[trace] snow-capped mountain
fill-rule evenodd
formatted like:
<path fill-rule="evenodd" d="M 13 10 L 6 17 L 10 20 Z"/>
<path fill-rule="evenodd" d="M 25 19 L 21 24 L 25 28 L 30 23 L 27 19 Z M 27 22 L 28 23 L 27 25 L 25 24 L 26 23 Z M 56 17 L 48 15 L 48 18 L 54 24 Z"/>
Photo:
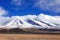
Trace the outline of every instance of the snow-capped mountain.
<path fill-rule="evenodd" d="M 60 21 L 59 21 L 60 20 L 60 18 L 57 18 L 57 17 L 47 16 L 48 15 L 41 14 L 37 16 L 36 15 L 26 15 L 26 16 L 14 16 L 9 19 L 8 19 L 8 21 L 6 21 L 4 23 L 0 24 L 0 28 L 9 28 L 10 30 L 11 28 L 20 28 L 21 29 L 21 28 L 37 28 L 37 29 L 43 28 L 43 29 L 46 28 L 46 29 L 60 29 Z M 59 19 L 59 20 L 56 20 Z M 56 21 L 58 21 L 56 22 Z M 57 19 L 56 18 L 57 18 Z M 58 23 L 59 22 L 59 23 Z"/>

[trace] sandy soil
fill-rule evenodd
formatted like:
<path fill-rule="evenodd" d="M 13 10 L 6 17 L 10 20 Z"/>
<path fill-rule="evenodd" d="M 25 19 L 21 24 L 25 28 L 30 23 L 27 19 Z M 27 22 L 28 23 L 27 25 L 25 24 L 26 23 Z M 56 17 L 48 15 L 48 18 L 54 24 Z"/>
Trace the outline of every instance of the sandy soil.
<path fill-rule="evenodd" d="M 60 34 L 0 34 L 0 40 L 60 40 Z"/>

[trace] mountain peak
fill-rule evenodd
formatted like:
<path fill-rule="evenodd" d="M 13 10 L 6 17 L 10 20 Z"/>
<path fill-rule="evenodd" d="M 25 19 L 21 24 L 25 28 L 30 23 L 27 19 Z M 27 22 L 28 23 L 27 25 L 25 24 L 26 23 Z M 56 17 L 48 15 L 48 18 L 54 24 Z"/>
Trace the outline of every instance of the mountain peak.
<path fill-rule="evenodd" d="M 43 29 L 46 28 L 46 29 L 60 29 L 60 24 L 59 23 L 57 23 L 58 22 L 57 19 L 55 18 L 55 16 L 48 16 L 48 15 L 41 14 L 37 16 L 36 15 L 26 15 L 26 16 L 14 16 L 10 18 L 9 20 L 2 24 L 0 27 L 0 28 L 38 28 L 38 29 L 43 28 Z M 58 19 L 59 19 L 59 18 Z M 53 19 L 53 20 L 52 19 Z M 56 21 L 57 21 L 57 22 Z M 4 25 L 3 24 L 4 24 Z M 2 25 L 3 25 L 3 26 Z"/>

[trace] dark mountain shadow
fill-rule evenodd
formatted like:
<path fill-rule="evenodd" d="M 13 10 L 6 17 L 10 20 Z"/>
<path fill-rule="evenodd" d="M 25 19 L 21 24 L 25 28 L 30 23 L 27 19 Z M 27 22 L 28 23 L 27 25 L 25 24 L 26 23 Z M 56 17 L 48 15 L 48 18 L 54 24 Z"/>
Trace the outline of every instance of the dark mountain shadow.
<path fill-rule="evenodd" d="M 16 29 L 4 30 L 6 29 L 0 30 L 0 34 L 54 34 L 52 33 L 58 34 L 56 33 L 60 34 L 60 30 L 52 29 L 36 29 L 32 28 L 26 29 L 28 28 L 22 29 L 20 29 L 16 28 Z"/>
<path fill-rule="evenodd" d="M 6 29 L 0 30 L 0 35 L 1 33 L 4 34 L 20 34 L 29 33 L 27 32 L 26 32 L 21 29 L 16 28 L 16 29 L 4 30 Z"/>

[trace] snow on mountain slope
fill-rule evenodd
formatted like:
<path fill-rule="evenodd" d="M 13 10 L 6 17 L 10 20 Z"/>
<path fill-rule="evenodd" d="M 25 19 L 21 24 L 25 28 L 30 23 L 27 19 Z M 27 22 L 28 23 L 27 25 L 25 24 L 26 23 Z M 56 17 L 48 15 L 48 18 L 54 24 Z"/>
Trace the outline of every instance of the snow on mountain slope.
<path fill-rule="evenodd" d="M 60 16 L 52 16 L 41 14 L 37 16 L 36 15 L 32 15 L 20 16 L 14 16 L 9 19 L 7 19 L 9 20 L 0 25 L 0 28 L 11 28 L 9 29 L 14 28 L 41 28 L 45 29 L 43 28 L 50 29 L 60 29 Z"/>

